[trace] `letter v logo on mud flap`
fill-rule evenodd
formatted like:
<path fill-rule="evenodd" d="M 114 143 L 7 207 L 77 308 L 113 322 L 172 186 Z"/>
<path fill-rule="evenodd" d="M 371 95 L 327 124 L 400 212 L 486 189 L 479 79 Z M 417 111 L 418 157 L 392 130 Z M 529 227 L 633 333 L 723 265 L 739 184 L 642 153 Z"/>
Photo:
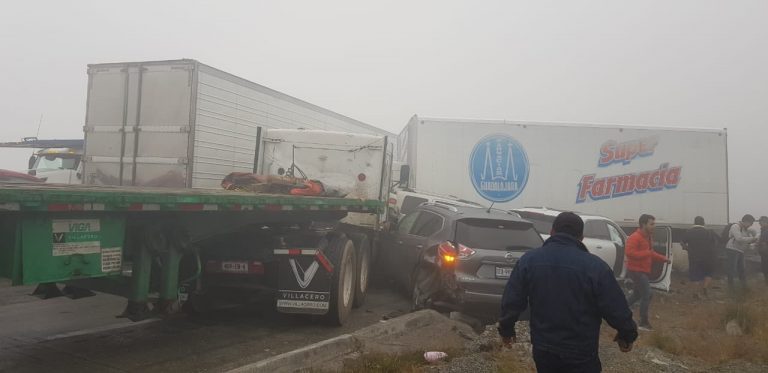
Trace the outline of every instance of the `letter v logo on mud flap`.
<path fill-rule="evenodd" d="M 289 259 L 290 264 L 294 275 L 299 285 L 302 289 L 306 289 L 309 285 L 314 277 L 319 267 L 318 261 L 314 261 L 307 270 L 304 270 L 298 262 L 294 259 Z M 301 274 L 298 272 L 301 271 Z"/>

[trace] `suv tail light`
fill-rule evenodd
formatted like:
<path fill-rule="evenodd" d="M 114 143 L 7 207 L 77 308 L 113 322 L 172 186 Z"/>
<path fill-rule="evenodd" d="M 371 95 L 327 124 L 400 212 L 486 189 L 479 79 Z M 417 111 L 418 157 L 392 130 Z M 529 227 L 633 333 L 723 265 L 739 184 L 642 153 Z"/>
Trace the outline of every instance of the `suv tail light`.
<path fill-rule="evenodd" d="M 458 255 L 458 259 L 466 259 L 474 255 L 477 252 L 473 249 L 468 247 L 461 244 L 459 244 Z"/>
<path fill-rule="evenodd" d="M 453 266 L 458 256 L 458 252 L 452 242 L 447 241 L 438 245 L 438 262 L 441 267 L 446 267 Z"/>

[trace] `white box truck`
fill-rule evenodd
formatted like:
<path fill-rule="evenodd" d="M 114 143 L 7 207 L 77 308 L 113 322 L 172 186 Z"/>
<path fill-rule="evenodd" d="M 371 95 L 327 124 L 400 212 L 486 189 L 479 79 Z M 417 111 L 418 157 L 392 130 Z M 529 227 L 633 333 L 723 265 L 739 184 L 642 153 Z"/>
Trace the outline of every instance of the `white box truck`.
<path fill-rule="evenodd" d="M 704 216 L 708 225 L 723 226 L 729 222 L 727 147 L 727 133 L 725 129 L 662 128 L 656 127 L 476 120 L 436 119 L 413 116 L 400 135 L 398 142 L 398 161 L 410 166 L 409 188 L 445 195 L 450 195 L 499 208 L 543 207 L 606 216 L 628 229 L 636 226 L 638 217 L 645 212 L 653 215 L 671 229 L 670 241 L 679 242 L 681 232 L 693 224 L 695 216 Z"/>
<path fill-rule="evenodd" d="M 394 134 L 314 105 L 193 60 L 181 60 L 94 64 L 88 66 L 88 86 L 85 131 L 84 175 L 86 184 L 162 187 L 218 188 L 222 179 L 231 172 L 256 172 L 255 166 L 262 129 L 308 129 L 385 136 L 394 139 Z"/>

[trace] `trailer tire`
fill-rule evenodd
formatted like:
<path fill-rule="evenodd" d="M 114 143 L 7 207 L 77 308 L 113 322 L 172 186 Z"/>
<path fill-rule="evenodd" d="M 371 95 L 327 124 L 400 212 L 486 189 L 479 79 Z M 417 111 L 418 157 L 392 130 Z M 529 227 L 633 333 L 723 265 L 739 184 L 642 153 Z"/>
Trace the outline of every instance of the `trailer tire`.
<path fill-rule="evenodd" d="M 346 235 L 340 234 L 330 244 L 332 259 L 334 266 L 334 274 L 333 274 L 329 312 L 326 317 L 327 321 L 332 325 L 342 326 L 345 323 L 351 312 L 354 301 L 356 278 L 355 280 L 356 268 L 356 257 L 354 248 L 354 244 Z"/>
<path fill-rule="evenodd" d="M 370 241 L 366 235 L 358 235 L 354 237 L 357 259 L 355 289 L 353 308 L 359 308 L 364 304 L 367 293 L 370 280 L 371 260 L 371 248 Z"/>

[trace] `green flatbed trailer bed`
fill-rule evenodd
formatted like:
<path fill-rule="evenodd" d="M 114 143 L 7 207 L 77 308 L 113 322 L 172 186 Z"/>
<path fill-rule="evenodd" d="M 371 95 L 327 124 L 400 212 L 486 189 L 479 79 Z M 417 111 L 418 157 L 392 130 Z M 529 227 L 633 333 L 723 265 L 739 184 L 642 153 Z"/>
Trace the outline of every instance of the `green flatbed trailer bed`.
<path fill-rule="evenodd" d="M 350 212 L 376 214 L 383 212 L 384 205 L 381 201 L 338 198 L 258 194 L 220 190 L 131 188 L 127 187 L 17 184 L 0 186 L 0 277 L 10 278 L 13 285 L 41 284 L 36 291 L 41 296 L 55 296 L 59 290 L 55 283 L 81 283 L 86 280 L 102 283 L 124 283 L 127 288 L 128 306 L 124 315 L 136 320 L 146 317 L 151 277 L 159 278 L 159 301 L 155 308 L 162 310 L 177 301 L 179 293 L 179 264 L 182 256 L 196 249 L 189 243 L 243 226 L 269 222 L 339 221 Z M 163 263 L 161 270 L 153 274 L 153 259 Z M 81 289 L 73 288 L 70 293 L 76 296 Z M 197 277 L 201 270 L 198 256 Z"/>

